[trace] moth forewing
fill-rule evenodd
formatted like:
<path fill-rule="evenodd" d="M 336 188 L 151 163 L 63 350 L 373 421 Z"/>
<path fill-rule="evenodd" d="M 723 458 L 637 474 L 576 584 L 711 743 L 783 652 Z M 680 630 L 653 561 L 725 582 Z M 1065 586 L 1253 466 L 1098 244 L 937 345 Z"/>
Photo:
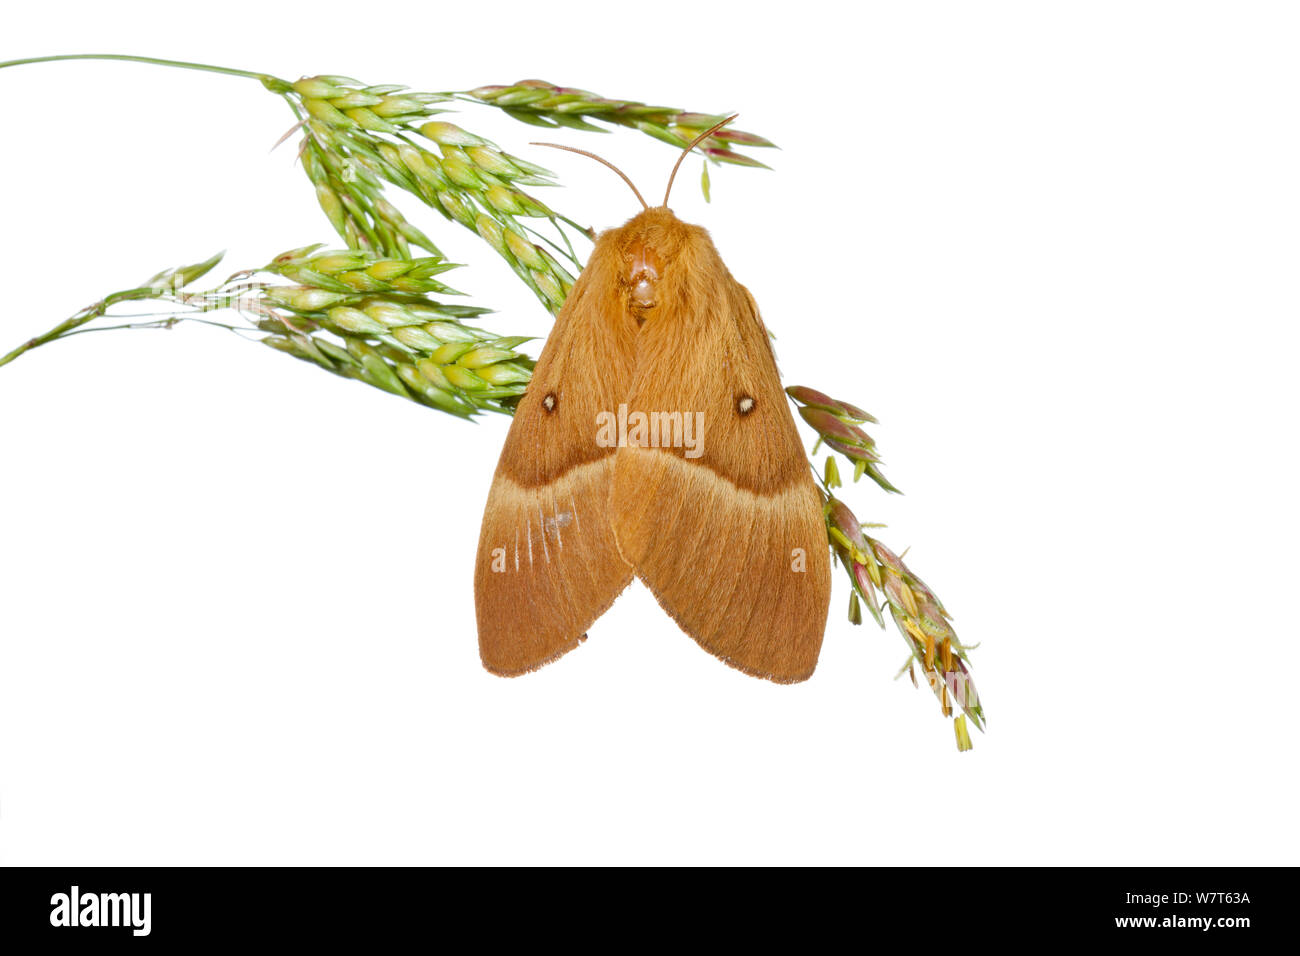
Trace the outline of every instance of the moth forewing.
<path fill-rule="evenodd" d="M 531 381 L 517 409 L 488 496 L 476 559 L 475 594 L 481 659 L 488 671 L 514 676 L 538 668 L 576 647 L 589 627 L 631 580 L 631 568 L 620 558 L 609 521 L 609 490 L 613 480 L 614 448 L 598 445 L 593 424 L 597 411 L 617 402 L 629 387 L 633 369 L 635 332 L 627 315 L 610 310 L 606 287 L 614 280 L 616 252 L 599 243 L 571 292 L 541 353 Z"/>
<path fill-rule="evenodd" d="M 658 231 L 672 232 L 658 304 L 646 317 L 638 337 L 637 361 L 628 405 L 633 413 L 678 408 L 703 414 L 702 454 L 692 460 L 676 449 L 633 447 L 619 449 L 615 469 L 613 524 L 620 550 L 670 615 L 705 648 L 746 673 L 782 682 L 803 680 L 813 672 L 822 640 L 830 597 L 830 563 L 819 496 L 781 386 L 770 342 L 751 295 L 732 277 L 703 229 L 678 222 L 667 210 L 652 210 L 637 219 L 655 217 Z"/>

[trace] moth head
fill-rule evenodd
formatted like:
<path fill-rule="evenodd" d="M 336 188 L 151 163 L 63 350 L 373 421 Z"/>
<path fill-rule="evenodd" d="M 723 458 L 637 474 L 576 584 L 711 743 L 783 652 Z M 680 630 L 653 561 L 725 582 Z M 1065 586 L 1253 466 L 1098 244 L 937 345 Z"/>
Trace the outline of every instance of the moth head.
<path fill-rule="evenodd" d="M 663 300 L 673 274 L 681 271 L 676 267 L 679 259 L 692 239 L 692 233 L 704 233 L 700 228 L 682 222 L 666 207 L 660 206 L 644 210 L 618 229 L 609 231 L 608 238 L 616 244 L 620 270 L 619 279 L 625 291 L 628 307 L 639 322 L 643 322 L 651 311 Z"/>
<path fill-rule="evenodd" d="M 641 236 L 632 239 L 624 253 L 624 260 L 626 265 L 625 280 L 630 290 L 629 294 L 632 307 L 640 309 L 648 309 L 657 304 L 656 288 L 663 268 L 662 260 L 655 248 Z"/>

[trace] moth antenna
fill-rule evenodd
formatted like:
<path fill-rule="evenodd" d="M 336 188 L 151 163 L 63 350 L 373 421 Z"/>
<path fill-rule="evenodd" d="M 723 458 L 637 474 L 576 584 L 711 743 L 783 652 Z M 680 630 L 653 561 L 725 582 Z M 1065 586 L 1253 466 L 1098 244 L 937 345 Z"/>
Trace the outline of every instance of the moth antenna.
<path fill-rule="evenodd" d="M 637 188 L 626 174 L 611 163 L 598 155 L 578 148 L 560 144 L 541 142 L 533 142 L 529 145 L 555 148 L 580 154 L 595 160 L 608 167 L 621 177 L 626 184 L 631 188 L 644 209 L 649 210 L 648 205 Z"/>
<path fill-rule="evenodd" d="M 662 205 L 666 208 L 676 174 L 682 162 L 693 149 L 719 129 L 736 119 L 739 114 L 732 114 L 696 137 L 683 151 L 674 167 L 670 176 Z"/>

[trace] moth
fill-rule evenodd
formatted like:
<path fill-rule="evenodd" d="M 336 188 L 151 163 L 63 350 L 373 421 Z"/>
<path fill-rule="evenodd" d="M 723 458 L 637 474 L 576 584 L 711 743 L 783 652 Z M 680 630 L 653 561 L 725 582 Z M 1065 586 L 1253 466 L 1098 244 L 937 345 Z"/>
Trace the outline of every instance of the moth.
<path fill-rule="evenodd" d="M 731 275 L 705 229 L 679 220 L 666 205 L 680 161 L 716 127 L 701 135 L 677 160 L 661 207 L 649 207 L 629 179 L 599 156 L 629 184 L 644 209 L 623 225 L 601 233 L 548 338 L 510 428 L 488 496 L 476 559 L 475 594 L 480 654 L 487 671 L 509 677 L 541 668 L 576 647 L 634 577 L 641 579 L 671 618 L 705 649 L 746 674 L 787 684 L 809 678 L 817 662 L 829 607 L 831 574 L 822 503 L 780 381 L 771 342 L 752 294 Z"/>

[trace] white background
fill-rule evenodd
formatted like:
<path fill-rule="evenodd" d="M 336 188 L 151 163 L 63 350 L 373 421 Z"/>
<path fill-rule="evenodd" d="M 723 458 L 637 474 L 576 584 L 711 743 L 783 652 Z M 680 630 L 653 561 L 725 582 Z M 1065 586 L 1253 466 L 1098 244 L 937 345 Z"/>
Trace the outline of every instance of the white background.
<path fill-rule="evenodd" d="M 727 669 L 682 634 L 639 586 L 627 591 L 574 654 L 526 679 L 498 680 L 478 666 L 471 584 L 480 513 L 508 420 L 465 424 L 207 328 L 86 335 L 30 353 L 0 371 L 0 862 L 46 864 L 371 863 L 801 863 L 1296 864 L 1294 709 L 1296 259 L 1300 237 L 1299 61 L 1294 6 L 1262 3 L 698 4 L 332 4 L 229 4 L 202 18 L 170 4 L 36 5 L 6 24 L 0 59 L 89 50 L 168 56 L 296 76 L 324 72 L 439 91 L 531 77 L 701 111 L 740 110 L 739 126 L 775 139 L 771 170 L 714 169 L 714 203 L 705 206 L 691 160 L 672 201 L 679 216 L 708 226 L 733 273 L 753 291 L 777 337 L 784 376 L 867 406 L 899 499 L 864 481 L 844 497 L 942 596 L 972 654 L 991 729 L 961 755 L 930 694 L 891 680 L 907 651 L 896 632 L 849 626 L 839 580 L 818 673 L 802 686 L 772 686 Z M 1 353 L 110 291 L 228 247 L 223 274 L 331 235 L 289 147 L 268 151 L 293 120 L 280 100 L 248 80 L 117 63 L 65 63 L 0 70 L 4 111 Z M 469 105 L 458 121 L 557 171 L 568 187 L 544 196 L 579 220 L 607 228 L 636 211 L 626 187 L 590 161 L 527 147 L 538 131 Z M 545 334 L 549 319 L 486 246 L 408 200 L 404 206 L 466 269 L 451 281 L 501 312 L 486 324 L 503 332 Z M 604 154 L 656 196 L 675 156 L 668 146 L 622 131 L 555 136 Z"/>

